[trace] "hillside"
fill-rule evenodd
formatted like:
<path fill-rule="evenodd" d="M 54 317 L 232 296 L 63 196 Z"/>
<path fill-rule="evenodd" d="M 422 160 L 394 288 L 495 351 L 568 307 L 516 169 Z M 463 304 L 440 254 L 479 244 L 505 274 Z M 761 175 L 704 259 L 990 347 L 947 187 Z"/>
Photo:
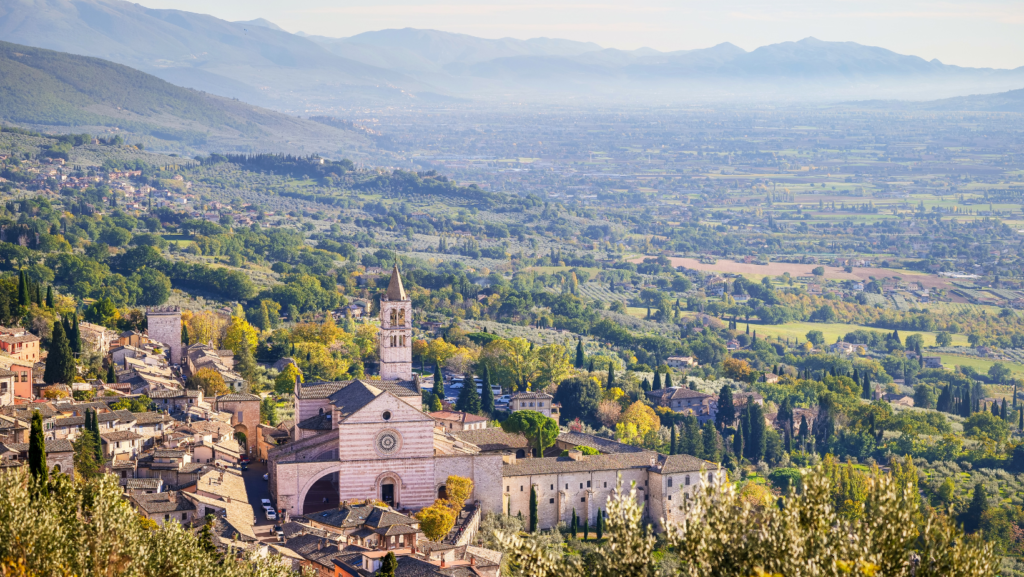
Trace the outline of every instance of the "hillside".
<path fill-rule="evenodd" d="M 400 74 L 338 57 L 311 40 L 283 31 L 260 19 L 249 22 L 230 22 L 207 15 L 174 10 L 159 10 L 119 0 L 25 0 L 0 3 L 0 40 L 105 59 L 141 70 L 177 84 L 280 109 L 303 109 L 295 100 L 296 91 L 308 101 L 346 97 L 380 98 L 388 95 L 398 84 L 407 89 L 419 87 L 418 83 Z"/>
<path fill-rule="evenodd" d="M 331 144 L 332 150 L 365 148 L 369 143 L 356 133 L 292 117 L 239 102 L 176 86 L 143 72 L 103 60 L 0 42 L 0 119 L 7 122 L 64 129 L 101 128 L 127 131 L 140 137 L 162 141 L 168 145 L 199 147 L 216 144 L 219 149 L 227 148 L 249 150 L 258 145 L 260 150 L 288 148 L 287 140 L 301 139 Z"/>

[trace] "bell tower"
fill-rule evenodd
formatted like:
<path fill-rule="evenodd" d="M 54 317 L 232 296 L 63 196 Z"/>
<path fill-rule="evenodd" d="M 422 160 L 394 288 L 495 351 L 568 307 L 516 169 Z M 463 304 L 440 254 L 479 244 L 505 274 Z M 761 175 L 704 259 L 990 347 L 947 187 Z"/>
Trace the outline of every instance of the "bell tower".
<path fill-rule="evenodd" d="M 385 380 L 412 380 L 412 304 L 404 289 L 398 268 L 396 263 L 392 271 L 388 287 L 380 302 L 381 328 L 379 333 L 380 369 L 380 379 Z"/>

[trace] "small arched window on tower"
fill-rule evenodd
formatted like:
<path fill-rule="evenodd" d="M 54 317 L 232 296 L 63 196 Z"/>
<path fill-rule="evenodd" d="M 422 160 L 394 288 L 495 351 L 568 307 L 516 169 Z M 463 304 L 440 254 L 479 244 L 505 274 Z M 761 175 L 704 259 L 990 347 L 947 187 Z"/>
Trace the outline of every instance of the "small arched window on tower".
<path fill-rule="evenodd" d="M 394 309 L 393 308 L 390 312 L 390 324 L 393 326 L 397 325 L 398 321 L 398 311 Z"/>
<path fill-rule="evenodd" d="M 397 316 L 397 324 L 401 326 L 405 326 L 406 322 L 406 314 L 405 309 L 399 309 Z"/>
<path fill-rule="evenodd" d="M 391 347 L 396 347 L 397 345 L 397 337 L 394 335 L 393 334 L 390 338 L 391 342 Z"/>
<path fill-rule="evenodd" d="M 405 347 L 405 335 L 400 335 L 398 338 L 399 345 L 397 346 L 401 347 Z"/>

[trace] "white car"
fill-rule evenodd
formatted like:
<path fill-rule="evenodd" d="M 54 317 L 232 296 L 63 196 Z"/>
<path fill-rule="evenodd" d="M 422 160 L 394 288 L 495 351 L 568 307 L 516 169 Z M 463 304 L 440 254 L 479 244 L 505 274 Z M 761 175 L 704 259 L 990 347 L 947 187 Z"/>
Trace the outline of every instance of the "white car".
<path fill-rule="evenodd" d="M 269 508 L 265 509 L 265 513 L 267 521 L 268 520 L 276 520 L 277 518 L 276 512 L 273 509 Z"/>
<path fill-rule="evenodd" d="M 511 395 L 503 395 L 496 399 L 496 403 L 504 404 L 508 404 L 509 403 L 511 399 Z"/>
<path fill-rule="evenodd" d="M 261 504 L 264 509 L 269 508 L 273 508 L 272 503 L 269 499 L 265 498 L 261 499 Z"/>
<path fill-rule="evenodd" d="M 457 381 L 448 386 L 454 389 L 459 389 L 463 388 L 463 384 L 461 381 Z"/>

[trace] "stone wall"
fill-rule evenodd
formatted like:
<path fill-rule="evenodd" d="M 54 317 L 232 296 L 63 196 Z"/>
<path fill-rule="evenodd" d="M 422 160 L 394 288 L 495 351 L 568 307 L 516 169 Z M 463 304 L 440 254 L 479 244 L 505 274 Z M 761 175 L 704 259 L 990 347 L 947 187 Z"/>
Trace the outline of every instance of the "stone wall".
<path fill-rule="evenodd" d="M 545 529 L 553 527 L 559 522 L 570 524 L 574 509 L 581 524 L 584 518 L 588 519 L 592 528 L 595 524 L 598 509 L 606 509 L 606 503 L 615 490 L 619 474 L 622 474 L 622 491 L 629 491 L 631 482 L 637 482 L 637 501 L 643 505 L 647 503 L 648 472 L 646 468 L 628 469 L 510 477 L 503 477 L 506 513 L 510 509 L 512 516 L 521 512 L 528 520 L 529 512 L 530 486 L 534 485 L 537 491 L 539 527 Z"/>
<path fill-rule="evenodd" d="M 434 496 L 437 497 L 437 489 L 444 485 L 449 475 L 470 478 L 473 482 L 473 492 L 469 497 L 471 501 L 480 501 L 480 507 L 484 513 L 501 513 L 501 454 L 489 455 L 442 455 L 434 458 Z"/>
<path fill-rule="evenodd" d="M 181 310 L 177 307 L 167 306 L 169 307 L 155 307 L 147 311 L 148 334 L 149 338 L 169 346 L 169 355 L 172 364 L 181 364 L 183 356 L 183 349 L 181 339 Z"/>

